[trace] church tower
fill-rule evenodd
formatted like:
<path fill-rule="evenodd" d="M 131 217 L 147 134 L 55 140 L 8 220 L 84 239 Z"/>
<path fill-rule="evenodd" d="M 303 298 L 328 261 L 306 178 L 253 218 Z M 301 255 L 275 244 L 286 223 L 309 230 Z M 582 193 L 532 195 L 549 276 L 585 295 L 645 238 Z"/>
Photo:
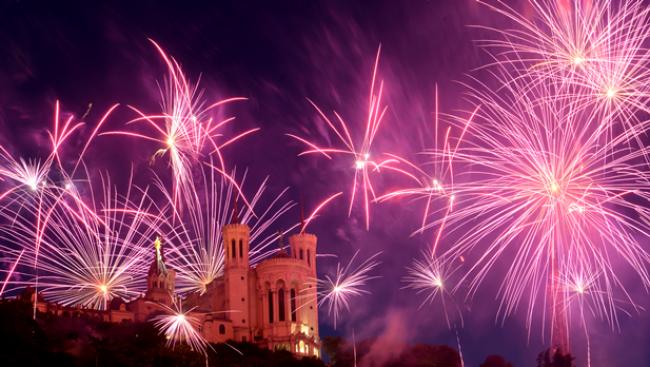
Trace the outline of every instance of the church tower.
<path fill-rule="evenodd" d="M 301 231 L 298 233 L 290 236 L 289 240 L 291 251 L 291 256 L 305 263 L 305 264 L 310 270 L 311 273 L 315 278 L 316 274 L 316 260 L 317 238 L 314 234 L 306 233 L 304 231 L 304 219 L 301 213 Z"/>
<path fill-rule="evenodd" d="M 167 268 L 164 261 L 164 252 L 162 242 L 159 236 L 154 242 L 155 257 L 149 269 L 147 277 L 147 285 L 146 298 L 165 305 L 172 306 L 175 288 L 175 272 L 172 270 Z"/>
<path fill-rule="evenodd" d="M 318 322 L 318 311 L 316 281 L 316 263 L 317 237 L 313 234 L 304 232 L 304 218 L 301 212 L 301 231 L 290 236 L 289 240 L 291 251 L 291 256 L 307 266 L 309 273 L 309 279 L 301 286 L 307 288 L 300 291 L 304 294 L 301 301 L 302 304 L 298 312 L 298 320 L 309 329 L 310 335 L 315 336 L 317 341 L 319 335 Z M 297 351 L 301 353 L 300 347 Z"/>
<path fill-rule="evenodd" d="M 232 322 L 234 339 L 238 341 L 246 340 L 251 341 L 250 328 L 251 321 L 249 307 L 248 281 L 249 269 L 249 248 L 250 228 L 245 224 L 239 223 L 237 203 L 235 202 L 231 223 L 223 227 L 222 232 L 225 260 L 224 278 L 225 288 L 225 308 L 228 312 L 227 316 Z"/>

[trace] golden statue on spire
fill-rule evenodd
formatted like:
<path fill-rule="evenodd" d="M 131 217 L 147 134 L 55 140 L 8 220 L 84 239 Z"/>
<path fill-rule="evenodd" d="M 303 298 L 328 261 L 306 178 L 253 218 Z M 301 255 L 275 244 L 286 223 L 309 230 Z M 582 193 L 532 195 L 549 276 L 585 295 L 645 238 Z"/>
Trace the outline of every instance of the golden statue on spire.
<path fill-rule="evenodd" d="M 162 255 L 161 251 L 162 243 L 160 236 L 157 236 L 154 242 L 154 246 L 156 253 L 156 258 L 158 262 L 162 261 Z"/>

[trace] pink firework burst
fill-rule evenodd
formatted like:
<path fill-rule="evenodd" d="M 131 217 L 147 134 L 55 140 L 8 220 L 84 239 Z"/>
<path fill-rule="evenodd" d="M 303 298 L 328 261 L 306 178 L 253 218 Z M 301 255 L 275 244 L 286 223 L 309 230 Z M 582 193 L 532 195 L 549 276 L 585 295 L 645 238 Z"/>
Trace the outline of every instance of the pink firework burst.
<path fill-rule="evenodd" d="M 358 264 L 354 264 L 359 252 L 357 251 L 352 257 L 347 265 L 343 266 L 339 263 L 337 266 L 335 274 L 331 275 L 326 275 L 321 279 L 317 279 L 318 295 L 320 297 L 319 306 L 326 305 L 328 313 L 333 319 L 335 329 L 342 312 L 350 311 L 351 303 L 353 298 L 361 295 L 371 293 L 365 288 L 370 280 L 379 278 L 370 274 L 372 270 L 378 267 L 381 263 L 376 259 L 380 254 L 380 252 L 365 259 Z"/>
<path fill-rule="evenodd" d="M 347 215 L 351 214 L 357 195 L 361 197 L 366 229 L 370 227 L 370 204 L 376 197 L 371 178 L 371 173 L 379 170 L 383 164 L 387 164 L 386 160 L 378 160 L 376 155 L 372 151 L 374 141 L 387 109 L 382 102 L 382 98 L 384 87 L 383 81 L 379 81 L 377 86 L 377 73 L 381 48 L 377 52 L 372 75 L 366 121 L 363 135 L 360 140 L 353 138 L 350 127 L 338 113 L 334 110 L 335 122 L 330 119 L 313 101 L 309 100 L 320 116 L 326 123 L 329 128 L 337 137 L 341 145 L 324 147 L 294 134 L 286 134 L 306 145 L 307 149 L 298 155 L 319 154 L 329 159 L 333 159 L 333 156 L 344 156 L 354 173 L 350 191 L 350 203 Z"/>
<path fill-rule="evenodd" d="M 531 84 L 553 82 L 558 89 L 557 96 L 570 99 L 579 108 L 590 108 L 605 123 L 626 124 L 629 129 L 640 122 L 639 111 L 648 112 L 647 104 L 650 91 L 648 87 L 650 79 L 650 52 L 646 46 L 650 37 L 650 9 L 640 0 L 616 1 L 585 1 L 529 0 L 527 4 L 531 11 L 528 17 L 499 0 L 493 1 L 481 1 L 486 7 L 514 22 L 515 28 L 499 28 L 479 27 L 493 32 L 497 37 L 480 42 L 493 54 L 495 63 L 507 64 L 517 69 L 517 73 L 532 75 Z"/>
<path fill-rule="evenodd" d="M 162 220 L 161 215 L 151 214 L 152 204 L 145 191 L 137 198 L 130 190 L 124 195 L 118 194 L 108 179 L 102 178 L 102 189 L 101 198 L 96 198 L 91 182 L 87 181 L 84 191 L 89 194 L 82 198 L 79 193 L 79 183 L 72 189 L 76 199 L 65 196 L 53 198 L 46 196 L 42 202 L 29 202 L 25 204 L 27 214 L 17 213 L 12 205 L 2 209 L 0 216 L 12 219 L 0 227 L 0 236 L 11 243 L 20 246 L 25 252 L 26 262 L 34 265 L 35 269 L 21 274 L 21 280 L 13 282 L 13 287 L 39 286 L 45 299 L 67 305 L 76 305 L 103 310 L 114 297 L 129 301 L 145 291 L 148 254 Z M 32 217 L 39 207 L 44 208 L 42 226 L 35 226 Z"/>
<path fill-rule="evenodd" d="M 185 343 L 193 350 L 201 353 L 207 356 L 207 349 L 212 347 L 204 338 L 199 330 L 202 321 L 196 315 L 192 314 L 193 308 L 186 310 L 183 309 L 181 300 L 179 300 L 170 307 L 161 305 L 166 313 L 154 317 L 152 321 L 159 330 L 160 334 L 165 336 L 167 346 L 173 348 L 178 344 Z"/>
<path fill-rule="evenodd" d="M 438 210 L 438 217 L 428 224 L 433 227 L 447 223 L 447 235 L 458 239 L 443 250 L 441 257 L 466 256 L 470 265 L 462 280 L 469 282 L 470 294 L 474 294 L 497 263 L 508 260 L 498 292 L 501 299 L 500 310 L 504 317 L 515 311 L 523 301 L 527 306 L 527 317 L 530 326 L 535 308 L 551 303 L 551 324 L 562 324 L 567 300 L 559 281 L 559 275 L 579 270 L 592 272 L 594 285 L 601 293 L 600 310 L 614 326 L 617 322 L 617 297 L 633 303 L 619 274 L 622 268 L 631 269 L 645 286 L 650 285 L 648 267 L 650 255 L 638 240 L 650 236 L 648 204 L 650 188 L 650 175 L 645 159 L 647 148 L 637 144 L 640 135 L 647 127 L 647 123 L 628 129 L 612 129 L 615 135 L 606 135 L 593 111 L 576 107 L 572 100 L 558 96 L 555 83 L 538 83 L 531 87 L 528 76 L 512 77 L 505 69 L 501 89 L 474 88 L 469 97 L 479 108 L 466 113 L 471 119 L 457 119 L 456 124 L 464 139 L 453 156 L 456 173 L 454 211 Z M 433 154 L 434 159 L 446 161 L 451 158 L 449 150 L 441 150 Z"/>
<path fill-rule="evenodd" d="M 128 106 L 139 116 L 126 125 L 143 124 L 148 127 L 149 133 L 138 130 L 104 132 L 99 135 L 124 135 L 158 143 L 160 147 L 151 159 L 161 156 L 168 156 L 172 174 L 174 197 L 176 201 L 182 189 L 189 189 L 193 166 L 207 157 L 216 154 L 221 171 L 227 169 L 221 150 L 245 136 L 260 129 L 256 128 L 243 131 L 230 138 L 223 139 L 224 127 L 233 122 L 235 117 L 228 117 L 216 121 L 210 114 L 214 109 L 229 103 L 247 99 L 242 97 L 234 97 L 208 103 L 204 97 L 204 91 L 199 88 L 199 83 L 191 83 L 177 62 L 172 57 L 168 56 L 158 44 L 151 40 L 168 68 L 168 76 L 161 91 L 162 100 L 161 104 L 162 112 L 157 114 L 147 114 L 132 106 Z"/>

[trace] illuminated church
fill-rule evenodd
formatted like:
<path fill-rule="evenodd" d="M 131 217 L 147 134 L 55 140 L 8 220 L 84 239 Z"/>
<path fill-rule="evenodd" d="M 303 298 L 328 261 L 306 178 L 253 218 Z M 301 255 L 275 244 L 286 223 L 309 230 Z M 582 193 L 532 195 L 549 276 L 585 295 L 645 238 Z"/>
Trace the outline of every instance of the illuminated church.
<path fill-rule="evenodd" d="M 274 257 L 266 259 L 252 268 L 249 264 L 249 243 L 250 229 L 247 225 L 239 223 L 236 214 L 232 223 L 222 228 L 225 256 L 225 267 L 223 275 L 207 285 L 204 294 L 194 293 L 183 300 L 183 309 L 194 308 L 190 315 L 200 320 L 199 330 L 208 342 L 218 343 L 230 340 L 253 343 L 261 347 L 271 349 L 284 349 L 298 355 L 320 357 L 320 343 L 318 325 L 317 295 L 315 287 L 317 236 L 307 233 L 299 233 L 289 236 L 290 254 L 282 248 Z M 175 288 L 175 272 L 165 266 L 163 246 L 158 239 L 155 244 L 156 256 L 148 271 L 146 294 L 128 303 L 113 298 L 107 311 L 102 311 L 65 307 L 38 301 L 39 311 L 59 314 L 74 312 L 98 317 L 108 322 L 123 322 L 128 321 L 145 322 L 162 311 L 161 305 L 172 306 Z"/>

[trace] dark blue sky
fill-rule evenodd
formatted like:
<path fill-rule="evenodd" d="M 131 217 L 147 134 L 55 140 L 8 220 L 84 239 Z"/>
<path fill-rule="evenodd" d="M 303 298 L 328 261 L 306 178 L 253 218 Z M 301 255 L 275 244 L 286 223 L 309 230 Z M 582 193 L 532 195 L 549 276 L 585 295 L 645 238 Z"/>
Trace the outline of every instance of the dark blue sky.
<path fill-rule="evenodd" d="M 307 208 L 331 193 L 346 189 L 350 173 L 315 157 L 298 158 L 301 147 L 283 135 L 290 132 L 323 139 L 316 113 L 306 100 L 308 96 L 328 112 L 335 109 L 358 129 L 364 116 L 372 65 L 378 45 L 383 45 L 380 72 L 386 82 L 386 102 L 390 108 L 376 146 L 411 156 L 428 146 L 435 84 L 439 86 L 441 110 L 449 114 L 468 107 L 463 104 L 463 88 L 458 84 L 487 60 L 474 41 L 484 36 L 468 25 L 499 26 L 499 18 L 472 0 L 439 0 L 435 1 L 328 1 L 226 2 L 161 4 L 155 1 L 133 1 L 115 5 L 90 2 L 46 5 L 20 1 L 4 1 L 0 8 L 0 143 L 25 156 L 38 155 L 46 128 L 50 125 L 54 102 L 59 98 L 65 111 L 81 116 L 92 102 L 90 122 L 112 103 L 132 104 L 154 112 L 159 102 L 155 83 L 163 78 L 165 69 L 146 37 L 152 38 L 178 60 L 192 80 L 201 76 L 207 97 L 246 96 L 249 101 L 232 106 L 228 112 L 237 116 L 239 128 L 262 126 L 262 131 L 227 152 L 228 161 L 250 169 L 255 180 L 270 174 L 273 192 L 290 185 L 292 199 L 304 198 Z M 353 329 L 359 338 L 381 336 L 392 342 L 423 342 L 456 346 L 456 333 L 446 327 L 439 304 L 418 308 L 422 299 L 401 287 L 404 269 L 426 244 L 427 237 L 409 235 L 416 228 L 421 208 L 407 201 L 374 206 L 370 232 L 366 232 L 358 213 L 348 219 L 345 201 L 340 200 L 310 227 L 319 237 L 319 252 L 337 254 L 346 261 L 357 248 L 364 256 L 383 250 L 380 278 L 370 284 L 371 295 L 358 299 L 336 332 L 322 313 L 322 335 L 335 334 L 351 335 Z M 476 366 L 489 354 L 501 354 L 518 366 L 531 366 L 544 345 L 538 328 L 533 328 L 529 339 L 522 315 L 513 316 L 502 325 L 494 321 L 497 308 L 494 289 L 498 279 L 488 280 L 474 299 L 463 304 L 464 327 L 458 329 L 466 366 Z M 621 319 L 621 331 L 612 331 L 604 324 L 595 322 L 590 327 L 593 366 L 648 366 L 650 362 L 650 318 L 646 312 Z M 154 148 L 124 139 L 116 150 L 115 141 L 99 140 L 88 159 L 118 179 L 125 179 L 131 161 L 142 169 Z M 576 331 L 574 346 L 580 365 L 584 365 L 586 346 L 580 331 Z M 112 127 L 122 126 L 131 116 L 122 109 L 109 121 Z M 325 258 L 319 262 L 319 272 L 332 271 L 336 261 Z M 647 294 L 640 289 L 632 289 L 643 307 L 649 307 Z"/>

